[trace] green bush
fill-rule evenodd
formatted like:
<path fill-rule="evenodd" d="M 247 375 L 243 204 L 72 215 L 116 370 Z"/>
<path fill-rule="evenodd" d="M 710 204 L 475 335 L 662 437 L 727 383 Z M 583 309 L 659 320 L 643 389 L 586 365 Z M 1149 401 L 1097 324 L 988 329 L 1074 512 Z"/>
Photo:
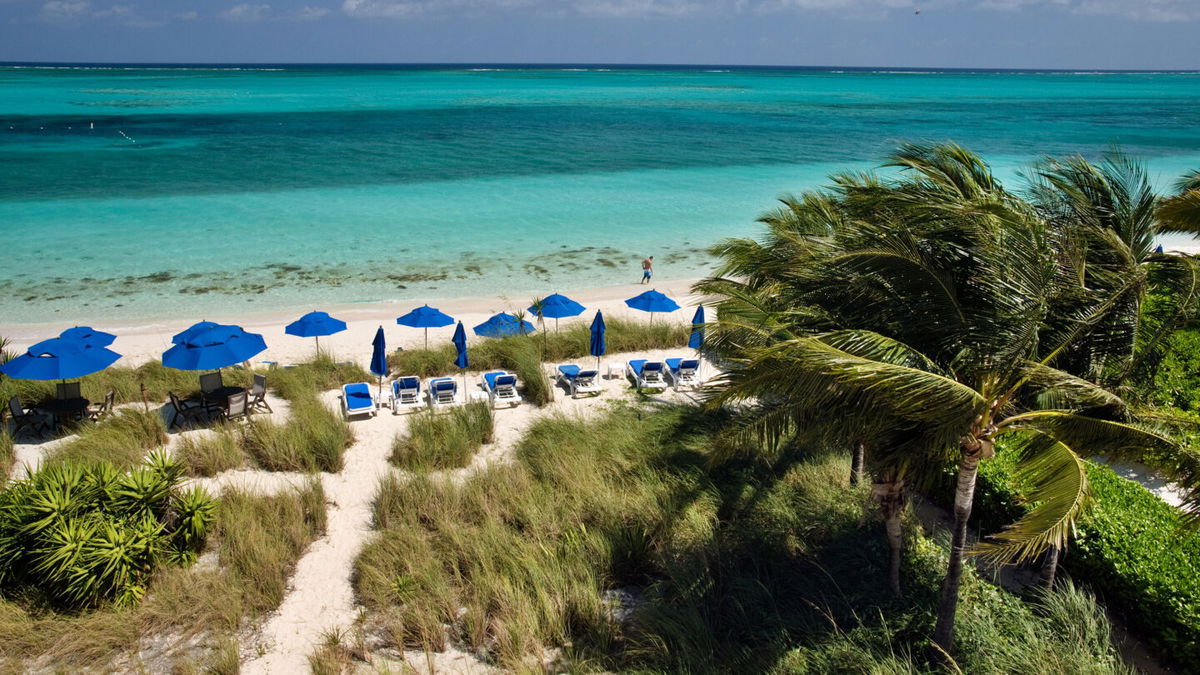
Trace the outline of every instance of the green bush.
<path fill-rule="evenodd" d="M 11 474 L 16 457 L 13 439 L 5 430 L 0 429 L 0 486 L 4 485 Z"/>
<path fill-rule="evenodd" d="M 52 602 L 67 607 L 93 607 L 109 600 L 123 607 L 140 601 L 150 576 L 161 564 L 190 564 L 202 546 L 215 510 L 213 500 L 199 488 L 180 489 L 181 467 L 163 454 L 153 455 L 146 464 L 123 474 L 111 464 L 66 462 L 49 466 L 0 492 L 0 587 L 32 589 L 47 596 Z"/>
<path fill-rule="evenodd" d="M 1200 661 L 1200 534 L 1182 529 L 1178 510 L 1133 481 L 1120 477 L 1107 466 L 1089 462 L 1086 472 L 1095 501 L 1059 562 L 1077 581 L 1093 587 L 1110 609 L 1119 613 L 1133 626 L 1173 658 L 1185 663 Z M 1016 497 L 1011 462 L 995 461 L 981 465 L 977 511 L 1025 509 Z M 983 528 L 984 534 L 999 530 Z"/>
<path fill-rule="evenodd" d="M 492 409 L 488 403 L 479 402 L 452 408 L 446 412 L 435 411 L 421 412 L 411 417 L 407 434 L 397 436 L 393 442 L 390 460 L 394 466 L 412 471 L 428 471 L 465 467 L 481 445 L 492 442 L 494 434 L 494 421 Z"/>
<path fill-rule="evenodd" d="M 1166 340 L 1167 344 L 1164 356 L 1159 362 L 1149 391 L 1152 402 L 1161 405 L 1192 411 L 1200 411 L 1200 330 L 1187 329 L 1175 332 Z"/>
<path fill-rule="evenodd" d="M 155 410 L 145 411 L 140 406 L 121 409 L 115 414 L 95 424 L 87 424 L 77 427 L 78 437 L 54 448 L 47 454 L 44 463 L 107 461 L 122 470 L 141 464 L 148 452 L 168 442 L 167 432 L 161 415 Z"/>

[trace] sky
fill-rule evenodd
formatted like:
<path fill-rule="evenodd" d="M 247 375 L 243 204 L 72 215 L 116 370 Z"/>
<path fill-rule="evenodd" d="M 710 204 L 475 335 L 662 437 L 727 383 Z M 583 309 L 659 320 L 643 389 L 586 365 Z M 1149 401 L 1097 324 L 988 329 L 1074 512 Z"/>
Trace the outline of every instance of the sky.
<path fill-rule="evenodd" d="M 1110 69 L 1199 69 L 1200 0 L 249 0 L 0 0 L 0 61 L 209 63 L 592 63 L 792 65 L 815 66 Z"/>

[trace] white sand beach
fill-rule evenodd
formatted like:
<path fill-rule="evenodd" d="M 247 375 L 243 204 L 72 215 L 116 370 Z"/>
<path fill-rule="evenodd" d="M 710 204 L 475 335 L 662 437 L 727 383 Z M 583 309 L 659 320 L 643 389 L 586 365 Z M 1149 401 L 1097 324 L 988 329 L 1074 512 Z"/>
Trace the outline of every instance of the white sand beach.
<path fill-rule="evenodd" d="M 186 321 L 92 322 L 87 325 L 119 336 L 112 349 L 124 356 L 116 365 L 134 366 L 159 358 L 171 345 L 171 337 L 197 321 L 206 320 L 238 325 L 264 336 L 268 349 L 254 358 L 253 362 L 269 361 L 284 364 L 305 360 L 313 354 L 315 347 L 313 338 L 300 338 L 285 334 L 284 327 L 307 311 L 316 310 L 326 311 L 347 323 L 347 331 L 319 339 L 322 350 L 332 353 L 336 359 L 358 361 L 365 367 L 370 357 L 374 335 L 379 325 L 384 327 L 389 351 L 425 346 L 425 330 L 396 325 L 395 318 L 426 302 L 409 301 L 392 303 L 319 306 L 296 310 L 249 313 L 233 311 L 227 314 L 197 316 Z M 564 292 L 588 309 L 578 317 L 559 320 L 560 327 L 573 321 L 590 323 L 597 309 L 607 318 L 627 318 L 631 320 L 680 323 L 689 323 L 701 298 L 690 293 L 694 278 L 641 285 L 637 283 Z M 469 343 L 479 339 L 470 329 L 496 313 L 527 309 L 533 297 L 490 296 L 428 302 L 466 325 Z M 55 336 L 64 329 L 77 325 L 69 321 L 60 323 L 30 324 L 0 324 L 0 334 L 12 342 L 11 349 L 18 352 L 33 343 Z M 675 299 L 683 309 L 672 313 L 650 315 L 627 307 L 622 301 L 650 289 L 655 289 Z M 453 326 L 429 330 L 429 345 L 447 344 L 455 330 Z M 554 330 L 555 320 L 547 319 L 547 329 Z"/>

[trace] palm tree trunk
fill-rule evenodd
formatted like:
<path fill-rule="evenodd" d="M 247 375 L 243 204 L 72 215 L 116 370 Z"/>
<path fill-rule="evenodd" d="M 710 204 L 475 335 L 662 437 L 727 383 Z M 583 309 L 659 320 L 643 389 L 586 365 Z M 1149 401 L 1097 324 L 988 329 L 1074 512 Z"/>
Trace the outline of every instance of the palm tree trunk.
<path fill-rule="evenodd" d="M 1060 554 L 1060 548 L 1056 546 L 1051 546 L 1046 551 L 1044 555 L 1040 572 L 1041 584 L 1045 589 L 1050 590 L 1054 587 L 1056 580 L 1056 575 Z"/>
<path fill-rule="evenodd" d="M 901 569 L 903 539 L 901 517 L 906 501 L 903 481 L 892 476 L 891 480 L 874 483 L 873 488 L 874 497 L 879 501 L 891 554 L 890 559 L 888 578 L 890 590 L 897 596 L 902 595 L 900 567 Z"/>
<path fill-rule="evenodd" d="M 971 438 L 973 448 L 964 443 L 958 472 L 954 503 L 954 521 L 948 570 L 942 586 L 937 613 L 937 621 L 932 640 L 948 655 L 953 647 L 954 622 L 956 615 L 963 560 L 965 556 L 968 522 L 971 513 L 979 463 L 982 452 L 977 439 Z"/>
<path fill-rule="evenodd" d="M 864 471 L 865 451 L 865 444 L 860 442 L 854 444 L 852 452 L 852 465 L 850 477 L 850 486 L 858 485 L 862 480 Z"/>

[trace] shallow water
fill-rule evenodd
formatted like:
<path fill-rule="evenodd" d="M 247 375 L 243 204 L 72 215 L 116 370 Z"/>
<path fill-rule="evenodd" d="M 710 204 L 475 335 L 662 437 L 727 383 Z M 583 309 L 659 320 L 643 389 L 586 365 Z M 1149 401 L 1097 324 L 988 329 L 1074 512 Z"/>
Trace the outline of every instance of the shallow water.
<path fill-rule="evenodd" d="M 339 303 L 504 293 L 515 297 L 637 280 L 639 259 L 654 253 L 660 277 L 686 279 L 710 268 L 702 249 L 722 237 L 755 232 L 754 220 L 781 193 L 817 186 L 830 171 L 868 167 L 901 141 L 954 139 L 985 154 L 1005 177 L 1040 154 L 1082 153 L 1092 158 L 1113 144 L 1147 160 L 1162 185 L 1200 164 L 1200 76 L 1191 74 L 888 73 L 767 70 L 461 70 L 352 68 L 286 69 L 0 69 L 0 236 L 4 239 L 0 287 L 0 322 L 12 323 L 224 313 Z"/>

